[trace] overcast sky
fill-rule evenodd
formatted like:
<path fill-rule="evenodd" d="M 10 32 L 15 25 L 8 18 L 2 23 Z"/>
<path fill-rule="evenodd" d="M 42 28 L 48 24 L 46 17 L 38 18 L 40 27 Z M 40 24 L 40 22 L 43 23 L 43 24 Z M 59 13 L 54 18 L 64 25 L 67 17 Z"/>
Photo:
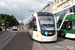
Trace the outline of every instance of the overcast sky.
<path fill-rule="evenodd" d="M 0 0 L 0 13 L 7 14 L 14 15 L 16 19 L 20 22 L 21 22 L 22 18 L 21 19 L 22 13 L 23 11 L 23 22 L 26 23 L 26 21 L 32 16 L 30 15 L 34 12 L 29 12 L 29 10 L 34 10 L 36 12 L 40 10 L 42 10 L 40 9 L 44 7 L 42 6 L 45 6 L 49 1 L 53 2 L 53 0 Z"/>

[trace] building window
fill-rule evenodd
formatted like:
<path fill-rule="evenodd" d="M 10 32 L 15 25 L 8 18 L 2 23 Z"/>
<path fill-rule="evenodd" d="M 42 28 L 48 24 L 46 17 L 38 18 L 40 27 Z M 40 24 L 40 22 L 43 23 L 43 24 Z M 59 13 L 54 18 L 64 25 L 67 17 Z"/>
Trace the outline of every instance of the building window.
<path fill-rule="evenodd" d="M 60 0 L 54 0 L 54 3 L 58 2 Z"/>
<path fill-rule="evenodd" d="M 67 3 L 64 4 L 67 6 Z"/>
<path fill-rule="evenodd" d="M 54 0 L 54 3 L 56 3 L 56 0 Z"/>
<path fill-rule="evenodd" d="M 63 0 L 60 1 L 63 2 Z"/>
<path fill-rule="evenodd" d="M 56 0 L 57 3 L 59 0 Z"/>
<path fill-rule="evenodd" d="M 67 7 L 69 4 L 69 2 L 67 2 Z"/>
<path fill-rule="evenodd" d="M 64 6 L 65 8 L 65 3 Z"/>
<path fill-rule="evenodd" d="M 61 5 L 60 8 L 61 10 Z"/>
<path fill-rule="evenodd" d="M 60 11 L 60 6 L 59 9 Z"/>
<path fill-rule="evenodd" d="M 61 8 L 62 10 L 62 5 Z"/>
<path fill-rule="evenodd" d="M 64 5 L 63 3 L 63 7 L 64 9 Z"/>
<path fill-rule="evenodd" d="M 55 10 L 56 12 L 56 9 Z"/>
<path fill-rule="evenodd" d="M 73 0 L 71 0 L 72 5 L 73 4 Z"/>
<path fill-rule="evenodd" d="M 58 10 L 61 10 L 59 8 L 58 6 Z"/>

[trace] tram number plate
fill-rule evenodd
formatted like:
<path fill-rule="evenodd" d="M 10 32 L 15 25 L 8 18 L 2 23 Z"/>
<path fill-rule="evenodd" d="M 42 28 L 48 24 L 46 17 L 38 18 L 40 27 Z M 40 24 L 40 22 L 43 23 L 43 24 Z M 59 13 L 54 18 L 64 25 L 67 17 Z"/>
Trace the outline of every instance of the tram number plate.
<path fill-rule="evenodd" d="M 52 34 L 52 32 L 47 33 L 50 34 Z"/>

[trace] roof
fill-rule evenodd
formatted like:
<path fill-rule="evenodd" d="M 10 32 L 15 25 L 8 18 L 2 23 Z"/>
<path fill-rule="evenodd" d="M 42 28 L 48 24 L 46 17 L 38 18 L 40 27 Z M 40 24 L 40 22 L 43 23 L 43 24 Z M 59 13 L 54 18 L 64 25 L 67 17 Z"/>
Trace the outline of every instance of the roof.
<path fill-rule="evenodd" d="M 39 11 L 39 12 L 43 11 L 45 8 L 53 4 L 53 2 L 49 2 L 40 10 Z"/>
<path fill-rule="evenodd" d="M 37 12 L 38 16 L 53 16 L 53 13 L 47 12 Z"/>

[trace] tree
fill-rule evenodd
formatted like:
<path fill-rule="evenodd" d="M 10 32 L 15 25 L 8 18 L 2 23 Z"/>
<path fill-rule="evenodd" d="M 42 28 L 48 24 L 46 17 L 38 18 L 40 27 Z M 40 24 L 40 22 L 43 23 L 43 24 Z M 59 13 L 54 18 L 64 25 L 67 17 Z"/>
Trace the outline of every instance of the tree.
<path fill-rule="evenodd" d="M 0 25 L 1 27 L 3 21 L 5 25 L 9 24 L 7 25 L 12 26 L 17 25 L 15 26 L 19 25 L 19 23 L 15 17 L 14 16 L 14 15 L 2 14 L 0 14 Z"/>

